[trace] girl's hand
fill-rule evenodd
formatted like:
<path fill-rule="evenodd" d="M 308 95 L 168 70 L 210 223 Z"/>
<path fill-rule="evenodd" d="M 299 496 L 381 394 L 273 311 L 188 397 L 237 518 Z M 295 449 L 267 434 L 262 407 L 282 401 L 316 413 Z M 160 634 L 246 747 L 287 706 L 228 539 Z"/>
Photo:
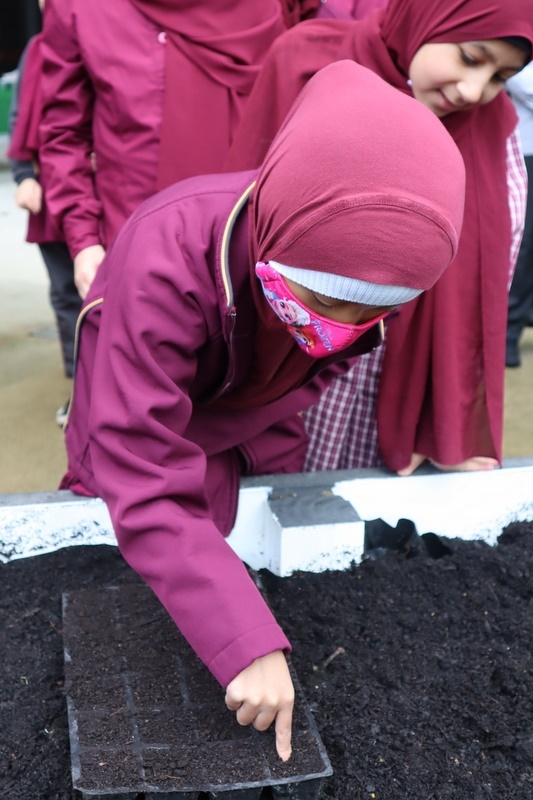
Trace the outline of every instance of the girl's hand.
<path fill-rule="evenodd" d="M 74 257 L 74 281 L 81 299 L 85 298 L 98 269 L 105 256 L 105 249 L 100 245 L 94 245 L 83 249 Z"/>
<path fill-rule="evenodd" d="M 283 761 L 287 761 L 291 755 L 291 734 L 294 699 L 294 689 L 285 657 L 282 651 L 276 651 L 256 660 L 239 674 L 227 687 L 225 699 L 226 705 L 230 710 L 235 711 L 238 723 L 244 726 L 252 723 L 257 730 L 265 731 L 275 719 L 276 747 L 278 754 Z"/>
<path fill-rule="evenodd" d="M 400 476 L 410 476 L 424 461 L 428 460 L 434 466 L 442 471 L 450 472 L 455 471 L 461 472 L 476 471 L 491 471 L 499 466 L 498 462 L 495 458 L 481 456 L 477 457 L 473 457 L 457 464 L 451 465 L 444 465 L 433 461 L 420 454 L 414 453 L 411 458 L 410 464 L 405 468 L 396 472 Z"/>
<path fill-rule="evenodd" d="M 38 181 L 34 178 L 25 178 L 18 186 L 15 193 L 15 200 L 17 205 L 21 208 L 27 210 L 33 214 L 37 214 L 41 211 L 42 205 L 42 188 Z"/>

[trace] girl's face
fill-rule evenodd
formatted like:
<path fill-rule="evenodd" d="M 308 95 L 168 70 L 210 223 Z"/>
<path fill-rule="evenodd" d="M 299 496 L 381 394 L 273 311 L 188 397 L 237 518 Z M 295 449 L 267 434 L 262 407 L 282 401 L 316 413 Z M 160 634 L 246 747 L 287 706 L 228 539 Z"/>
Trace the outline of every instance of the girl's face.
<path fill-rule="evenodd" d="M 360 325 L 370 321 L 387 311 L 392 311 L 394 307 L 371 306 L 332 298 L 319 294 L 285 278 L 287 284 L 295 296 L 308 308 L 322 316 L 337 322 Z"/>
<path fill-rule="evenodd" d="M 409 75 L 413 96 L 438 116 L 442 117 L 457 111 L 464 111 L 489 102 L 495 98 L 504 87 L 505 81 L 521 70 L 525 65 L 527 58 L 523 52 L 507 42 L 496 39 L 453 43 L 429 43 L 422 46 L 414 56 L 409 69 Z"/>

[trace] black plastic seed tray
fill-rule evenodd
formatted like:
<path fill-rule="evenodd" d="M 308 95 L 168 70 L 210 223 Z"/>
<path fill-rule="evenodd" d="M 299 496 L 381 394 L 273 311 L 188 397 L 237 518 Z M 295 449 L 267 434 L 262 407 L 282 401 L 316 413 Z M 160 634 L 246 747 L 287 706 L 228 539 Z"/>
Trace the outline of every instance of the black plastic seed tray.
<path fill-rule="evenodd" d="M 251 727 L 242 728 L 224 705 L 223 691 L 185 641 L 151 591 L 141 583 L 125 586 L 75 592 L 63 595 L 63 626 L 65 669 L 73 786 L 77 797 L 87 800 L 259 800 L 319 800 L 324 779 L 333 772 L 312 716 L 294 675 L 297 698 L 293 726 L 293 755 L 286 764 L 277 757 L 273 730 L 261 734 Z"/>

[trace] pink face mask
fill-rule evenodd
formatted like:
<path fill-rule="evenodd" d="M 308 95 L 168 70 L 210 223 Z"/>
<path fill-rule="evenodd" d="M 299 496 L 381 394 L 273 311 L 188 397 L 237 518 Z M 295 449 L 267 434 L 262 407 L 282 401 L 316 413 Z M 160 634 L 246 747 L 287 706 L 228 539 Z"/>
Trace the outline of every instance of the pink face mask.
<path fill-rule="evenodd" d="M 300 348 L 313 358 L 322 358 L 346 349 L 368 330 L 390 313 L 385 312 L 369 321 L 360 325 L 336 322 L 309 309 L 291 292 L 283 276 L 267 263 L 258 262 L 255 268 L 256 274 L 260 280 L 266 299 L 275 313 L 284 324 L 287 330 L 295 339 Z"/>

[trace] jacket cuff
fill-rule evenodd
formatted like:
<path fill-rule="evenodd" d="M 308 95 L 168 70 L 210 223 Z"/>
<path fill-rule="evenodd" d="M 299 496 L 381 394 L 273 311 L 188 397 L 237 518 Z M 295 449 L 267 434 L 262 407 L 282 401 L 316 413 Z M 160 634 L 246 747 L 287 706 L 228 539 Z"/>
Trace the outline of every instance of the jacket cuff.
<path fill-rule="evenodd" d="M 224 688 L 242 671 L 246 668 L 256 659 L 278 650 L 288 653 L 291 649 L 291 645 L 282 630 L 275 622 L 266 626 L 262 626 L 244 634 L 232 642 L 213 659 L 207 666 L 214 676 Z"/>
<path fill-rule="evenodd" d="M 9 165 L 15 182 L 18 186 L 24 180 L 30 178 L 36 178 L 34 167 L 31 161 L 26 161 L 13 159 L 9 159 Z"/>
<path fill-rule="evenodd" d="M 67 245 L 72 259 L 73 259 L 85 248 L 96 245 L 102 245 L 98 230 L 98 225 L 88 222 L 87 227 L 83 226 L 77 221 L 74 223 L 69 222 L 68 217 L 63 220 L 63 229 Z"/>

